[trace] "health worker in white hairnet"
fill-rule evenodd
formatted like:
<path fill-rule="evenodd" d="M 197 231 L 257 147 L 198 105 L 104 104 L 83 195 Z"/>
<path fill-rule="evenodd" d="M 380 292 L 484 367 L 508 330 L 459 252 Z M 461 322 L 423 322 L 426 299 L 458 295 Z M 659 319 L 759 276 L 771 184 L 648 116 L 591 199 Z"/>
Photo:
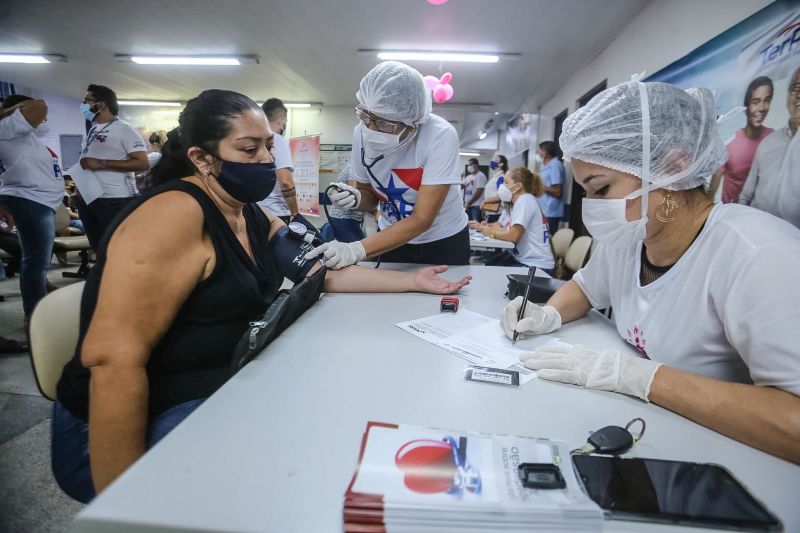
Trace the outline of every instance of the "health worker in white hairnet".
<path fill-rule="evenodd" d="M 521 357 L 527 367 L 537 370 L 541 378 L 631 395 L 662 406 L 728 436 L 785 459 L 800 464 L 800 358 L 800 313 L 796 312 L 800 294 L 800 229 L 764 212 L 741 205 L 712 203 L 704 188 L 705 179 L 724 163 L 728 154 L 717 132 L 715 104 L 710 90 L 683 90 L 664 83 L 643 83 L 635 80 L 604 91 L 566 119 L 560 141 L 565 157 L 571 160 L 576 182 L 587 192 L 582 205 L 583 221 L 596 242 L 589 262 L 542 307 L 528 302 L 523 319 L 517 320 L 521 299 L 511 302 L 500 317 L 506 334 L 545 334 L 585 315 L 591 309 L 612 308 L 617 330 L 633 349 L 617 350 L 595 345 L 587 338 L 584 345 L 543 347 Z"/>
<path fill-rule="evenodd" d="M 370 211 L 380 206 L 379 232 L 360 241 L 348 243 L 334 241 L 321 245 L 309 253 L 308 257 L 319 257 L 328 268 L 339 269 L 367 258 L 380 258 L 385 262 L 396 262 L 456 265 L 468 264 L 470 252 L 467 218 L 461 202 L 460 187 L 459 140 L 455 129 L 447 121 L 431 112 L 431 95 L 418 71 L 400 62 L 388 61 L 377 65 L 362 79 L 356 96 L 359 103 L 355 110 L 359 122 L 354 131 L 350 176 L 357 182 L 355 188 L 344 184 L 328 191 L 332 204 L 342 208 Z"/>

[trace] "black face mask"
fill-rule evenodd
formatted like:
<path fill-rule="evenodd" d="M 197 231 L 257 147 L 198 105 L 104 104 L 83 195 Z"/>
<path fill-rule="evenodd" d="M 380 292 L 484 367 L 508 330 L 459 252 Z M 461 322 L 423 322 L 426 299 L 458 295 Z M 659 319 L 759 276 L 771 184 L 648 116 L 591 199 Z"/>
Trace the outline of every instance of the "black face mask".
<path fill-rule="evenodd" d="M 258 202 L 266 198 L 272 191 L 276 183 L 276 168 L 274 162 L 266 163 L 243 163 L 221 160 L 222 164 L 219 175 L 215 177 L 223 189 L 236 200 L 242 203 L 251 203 Z"/>

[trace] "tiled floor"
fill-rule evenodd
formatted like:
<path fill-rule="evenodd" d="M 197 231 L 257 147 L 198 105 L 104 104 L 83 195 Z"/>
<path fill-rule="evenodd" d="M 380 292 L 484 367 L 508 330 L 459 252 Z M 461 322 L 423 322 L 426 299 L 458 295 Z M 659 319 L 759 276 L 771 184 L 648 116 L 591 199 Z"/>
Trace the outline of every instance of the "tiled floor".
<path fill-rule="evenodd" d="M 29 354 L 0 355 L 0 532 L 59 532 L 66 531 L 72 518 L 83 506 L 65 495 L 54 482 L 50 466 L 50 423 L 52 403 L 41 396 L 36 385 L 29 356 Z M 5 296 L 5 302 L 0 302 L 0 335 L 19 340 L 24 340 L 23 317 L 18 276 L 0 283 L 0 295 Z M 65 269 L 55 268 L 49 272 L 49 279 L 59 288 L 75 281 L 62 278 L 61 274 Z M 78 268 L 72 265 L 68 270 L 74 271 Z"/>

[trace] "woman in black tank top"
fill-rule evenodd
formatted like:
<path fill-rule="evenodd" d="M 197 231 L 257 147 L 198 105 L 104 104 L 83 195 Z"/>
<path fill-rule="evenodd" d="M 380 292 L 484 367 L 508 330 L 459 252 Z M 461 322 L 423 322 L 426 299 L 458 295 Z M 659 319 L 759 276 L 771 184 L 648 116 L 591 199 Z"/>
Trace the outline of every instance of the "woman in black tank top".
<path fill-rule="evenodd" d="M 98 250 L 98 262 L 88 278 L 82 299 L 79 341 L 75 356 L 65 367 L 59 383 L 53 418 L 53 468 L 55 477 L 67 494 L 86 503 L 223 384 L 228 376 L 232 354 L 249 321 L 262 316 L 275 297 L 285 277 L 298 281 L 321 266 L 315 262 L 299 268 L 286 258 L 297 251 L 290 242 L 272 238 L 285 223 L 253 203 L 266 197 L 276 182 L 271 148 L 273 135 L 262 110 L 249 98 L 230 91 L 210 90 L 189 101 L 179 120 L 180 127 L 171 132 L 151 176 L 156 186 L 125 208 L 108 229 Z M 468 277 L 452 283 L 437 276 L 447 267 L 432 267 L 409 273 L 351 267 L 325 273 L 326 292 L 385 292 L 418 291 L 444 294 L 456 292 L 469 281 Z"/>

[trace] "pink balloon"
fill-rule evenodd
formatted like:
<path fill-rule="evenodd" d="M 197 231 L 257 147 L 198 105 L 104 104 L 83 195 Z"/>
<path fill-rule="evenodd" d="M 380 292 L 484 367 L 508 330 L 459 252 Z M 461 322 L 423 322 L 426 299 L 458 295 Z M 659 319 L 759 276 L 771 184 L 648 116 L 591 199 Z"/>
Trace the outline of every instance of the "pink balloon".
<path fill-rule="evenodd" d="M 444 85 L 437 85 L 433 91 L 433 98 L 436 103 L 444 103 L 447 99 L 447 92 Z"/>
<path fill-rule="evenodd" d="M 449 84 L 452 79 L 452 75 L 449 71 L 441 76 L 440 81 L 441 84 Z"/>
<path fill-rule="evenodd" d="M 428 90 L 433 90 L 439 83 L 439 79 L 434 76 L 432 76 L 428 75 L 423 77 L 425 85 Z"/>
<path fill-rule="evenodd" d="M 441 5 L 447 2 L 449 0 L 427 0 L 430 4 L 435 5 Z"/>
<path fill-rule="evenodd" d="M 445 97 L 445 101 L 449 100 L 452 98 L 454 91 L 453 87 L 449 84 L 445 84 L 441 86 L 443 88 Z"/>

